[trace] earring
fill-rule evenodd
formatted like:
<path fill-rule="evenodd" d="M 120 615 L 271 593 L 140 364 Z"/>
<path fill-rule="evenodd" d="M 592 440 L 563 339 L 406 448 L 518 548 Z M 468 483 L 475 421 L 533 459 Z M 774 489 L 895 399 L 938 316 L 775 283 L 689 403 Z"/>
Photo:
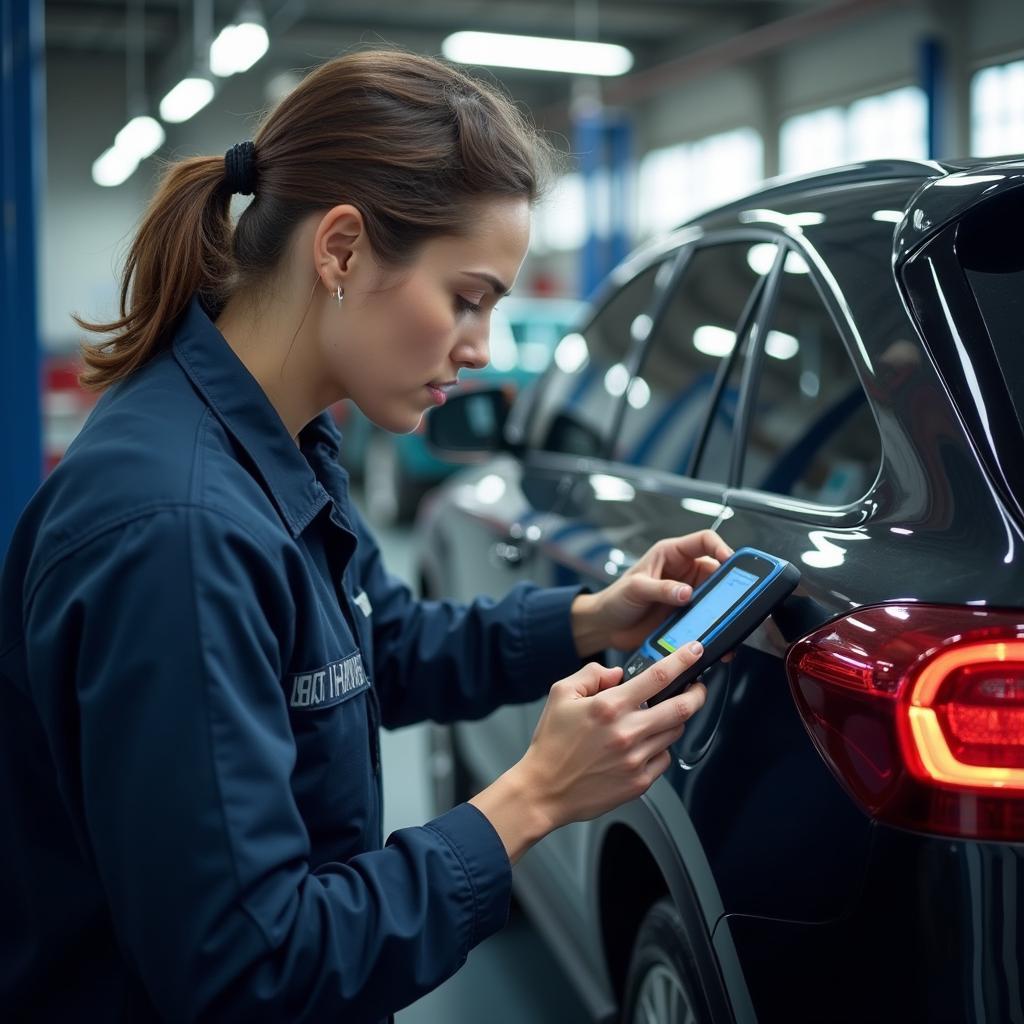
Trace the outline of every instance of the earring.
<path fill-rule="evenodd" d="M 337 303 L 340 307 L 344 297 L 344 293 L 340 285 L 336 288 L 335 298 Z"/>

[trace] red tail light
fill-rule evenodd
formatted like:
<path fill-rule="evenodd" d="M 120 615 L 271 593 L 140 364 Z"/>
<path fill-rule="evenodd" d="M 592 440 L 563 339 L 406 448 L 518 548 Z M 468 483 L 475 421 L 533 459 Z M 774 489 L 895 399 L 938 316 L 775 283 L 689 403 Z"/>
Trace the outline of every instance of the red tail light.
<path fill-rule="evenodd" d="M 795 644 L 787 657 L 787 669 L 797 705 L 816 747 L 857 801 L 874 817 L 902 827 L 965 837 L 1024 841 L 1024 613 L 908 604 L 865 608 L 837 620 Z"/>

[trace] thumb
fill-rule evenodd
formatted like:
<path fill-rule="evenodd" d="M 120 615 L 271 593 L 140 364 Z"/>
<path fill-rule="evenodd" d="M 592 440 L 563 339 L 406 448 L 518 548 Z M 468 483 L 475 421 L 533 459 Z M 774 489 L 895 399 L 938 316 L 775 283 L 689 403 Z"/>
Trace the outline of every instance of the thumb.
<path fill-rule="evenodd" d="M 692 586 L 674 580 L 660 579 L 647 575 L 636 574 L 630 581 L 630 597 L 638 603 L 651 604 L 659 603 L 678 606 L 688 601 L 692 595 Z"/>

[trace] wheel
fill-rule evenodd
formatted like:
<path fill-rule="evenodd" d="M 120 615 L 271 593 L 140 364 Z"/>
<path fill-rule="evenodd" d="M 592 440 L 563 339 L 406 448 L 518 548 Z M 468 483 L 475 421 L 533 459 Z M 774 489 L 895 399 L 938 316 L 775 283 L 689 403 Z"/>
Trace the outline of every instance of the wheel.
<path fill-rule="evenodd" d="M 664 898 L 657 901 L 644 917 L 637 935 L 627 975 L 621 1024 L 709 1024 L 711 1016 L 699 983 L 683 920 L 672 900 Z"/>
<path fill-rule="evenodd" d="M 364 468 L 364 486 L 367 511 L 374 525 L 391 526 L 412 521 L 423 489 L 403 469 L 394 438 L 379 430 L 374 430 L 367 441 Z"/>

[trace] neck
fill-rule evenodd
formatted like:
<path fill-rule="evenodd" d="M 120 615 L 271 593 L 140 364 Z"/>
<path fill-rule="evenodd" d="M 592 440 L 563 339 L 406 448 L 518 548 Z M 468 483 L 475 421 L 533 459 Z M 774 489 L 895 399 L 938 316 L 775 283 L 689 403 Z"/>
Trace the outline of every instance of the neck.
<path fill-rule="evenodd" d="M 307 363 L 312 347 L 308 342 L 308 315 L 312 297 L 298 301 L 292 299 L 255 302 L 243 293 L 238 293 L 229 299 L 215 323 L 231 348 L 262 388 L 293 439 L 298 445 L 298 433 L 324 408 L 317 399 L 312 382 L 316 380 L 316 374 Z"/>

